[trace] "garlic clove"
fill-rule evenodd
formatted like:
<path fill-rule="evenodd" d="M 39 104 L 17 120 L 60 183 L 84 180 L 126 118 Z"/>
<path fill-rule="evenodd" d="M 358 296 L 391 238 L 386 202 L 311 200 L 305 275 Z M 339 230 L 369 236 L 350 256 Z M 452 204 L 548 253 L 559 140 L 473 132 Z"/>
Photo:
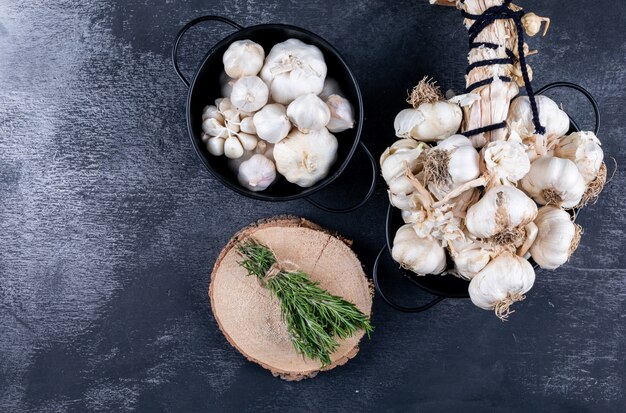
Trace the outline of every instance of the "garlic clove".
<path fill-rule="evenodd" d="M 224 118 L 215 105 L 208 105 L 203 109 L 202 116 L 202 120 L 203 122 L 208 119 L 212 118 L 217 120 L 220 124 L 224 122 Z"/>
<path fill-rule="evenodd" d="M 414 188 L 411 182 L 405 174 L 407 166 L 414 175 L 420 172 L 423 160 L 420 157 L 427 145 L 411 139 L 402 139 L 397 141 L 384 151 L 381 156 L 380 161 L 382 176 L 387 183 L 391 192 L 395 194 L 399 194 L 412 192 Z"/>
<path fill-rule="evenodd" d="M 353 108 L 349 101 L 341 96 L 336 94 L 333 94 L 326 99 L 326 103 L 330 110 L 330 119 L 326 127 L 333 133 L 338 133 L 354 127 L 354 113 Z"/>
<path fill-rule="evenodd" d="M 431 237 L 425 238 L 419 237 L 411 224 L 406 224 L 397 231 L 393 242 L 392 255 L 393 259 L 403 267 L 419 275 L 434 274 L 440 274 L 446 269 L 446 257 L 444 248 L 440 246 L 438 242 Z"/>
<path fill-rule="evenodd" d="M 240 141 L 236 136 L 230 136 L 224 140 L 224 155 L 231 159 L 235 159 L 240 157 L 244 154 L 244 149 Z"/>
<path fill-rule="evenodd" d="M 241 78 L 247 76 L 254 76 L 258 74 L 264 64 L 265 54 L 264 49 L 258 44 L 250 40 L 240 40 L 232 43 L 228 48 L 223 56 L 224 71 L 230 78 Z"/>
<path fill-rule="evenodd" d="M 572 208 L 579 204 L 586 190 L 586 184 L 575 163 L 567 159 L 549 156 L 545 156 L 538 159 L 532 163 L 529 173 L 520 181 L 522 189 L 534 199 L 538 203 L 542 205 L 553 205 L 565 208 Z"/>
<path fill-rule="evenodd" d="M 292 126 L 287 116 L 285 106 L 275 103 L 266 105 L 258 112 L 253 115 L 253 120 L 257 135 L 262 139 L 270 143 L 277 143 L 286 137 L 290 131 Z"/>
<path fill-rule="evenodd" d="M 534 220 L 537 214 L 537 205 L 523 191 L 511 186 L 498 186 L 486 191 L 482 198 L 468 209 L 465 221 L 468 230 L 475 238 L 487 239 L 507 232 L 524 225 Z"/>
<path fill-rule="evenodd" d="M 477 275 L 473 277 L 468 288 L 471 301 L 480 308 L 487 310 L 495 310 L 496 315 L 504 321 L 511 312 L 510 306 L 514 303 L 525 299 L 524 294 L 530 290 L 534 284 L 535 278 L 535 272 L 532 266 L 528 261 L 509 252 L 503 252 L 483 268 Z"/>
<path fill-rule="evenodd" d="M 322 52 L 315 46 L 306 44 L 298 39 L 289 39 L 273 46 L 265 61 L 260 76 L 270 87 L 271 96 L 275 102 L 287 105 L 298 97 L 308 93 L 319 94 L 323 89 L 327 71 L 327 67 Z"/>
<path fill-rule="evenodd" d="M 291 102 L 287 108 L 287 115 L 289 119 L 301 132 L 306 133 L 324 128 L 330 120 L 331 114 L 330 108 L 317 96 L 312 93 L 308 93 L 297 98 Z"/>
<path fill-rule="evenodd" d="M 257 145 L 258 139 L 255 135 L 243 133 L 244 132 L 241 132 L 237 134 L 237 138 L 238 138 L 244 150 L 249 151 L 251 151 L 255 149 Z"/>
<path fill-rule="evenodd" d="M 226 127 L 215 118 L 207 118 L 202 124 L 202 128 L 203 132 L 211 136 L 221 137 L 224 138 L 228 135 L 228 131 Z"/>
<path fill-rule="evenodd" d="M 538 229 L 537 237 L 530 248 L 531 256 L 540 267 L 546 269 L 555 269 L 566 263 L 571 255 L 577 247 L 580 240 L 581 232 L 580 227 L 573 222 L 571 216 L 565 211 L 559 208 L 552 206 L 545 206 L 540 208 L 537 217 L 534 221 Z"/>
<path fill-rule="evenodd" d="M 255 154 L 240 164 L 237 177 L 240 184 L 246 188 L 253 191 L 261 191 L 266 189 L 276 180 L 276 171 L 274 163 L 263 155 L 259 154 Z"/>
<path fill-rule="evenodd" d="M 561 138 L 556 145 L 554 151 L 554 155 L 560 158 L 568 159 L 575 163 L 584 180 L 588 184 L 594 180 L 597 176 L 604 159 L 604 156 L 600 141 L 593 132 L 576 132 Z"/>
<path fill-rule="evenodd" d="M 335 137 L 323 128 L 306 134 L 296 129 L 292 130 L 286 138 L 277 143 L 274 147 L 273 153 L 277 169 L 288 181 L 303 187 L 310 187 L 327 175 L 336 158 L 338 143 Z"/>
<path fill-rule="evenodd" d="M 246 112 L 254 112 L 262 108 L 268 102 L 269 92 L 267 85 L 258 76 L 246 76 L 239 79 L 234 83 L 230 97 L 230 100 L 235 107 L 240 110 Z"/>
<path fill-rule="evenodd" d="M 206 142 L 207 149 L 209 153 L 215 156 L 220 156 L 224 155 L 224 153 L 225 139 L 224 139 L 220 137 L 210 137 Z"/>
<path fill-rule="evenodd" d="M 404 109 L 396 115 L 396 117 L 394 120 L 394 126 L 395 132 L 397 137 L 402 138 L 412 138 L 412 131 L 415 126 L 423 122 L 425 119 L 424 115 L 419 111 L 415 109 Z"/>
<path fill-rule="evenodd" d="M 249 116 L 242 119 L 240 124 L 239 126 L 241 131 L 248 134 L 256 134 L 256 129 L 253 121 L 253 117 Z"/>

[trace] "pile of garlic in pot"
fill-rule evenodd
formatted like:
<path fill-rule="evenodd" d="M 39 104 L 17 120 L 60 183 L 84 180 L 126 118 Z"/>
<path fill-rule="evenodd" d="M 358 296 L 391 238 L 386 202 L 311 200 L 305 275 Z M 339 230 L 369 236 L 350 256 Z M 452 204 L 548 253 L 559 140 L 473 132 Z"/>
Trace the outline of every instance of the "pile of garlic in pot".
<path fill-rule="evenodd" d="M 475 147 L 470 139 L 458 133 L 464 117 L 461 107 L 478 99 L 477 95 L 468 94 L 445 100 L 437 87 L 425 79 L 413 91 L 411 108 L 403 110 L 396 116 L 394 124 L 397 140 L 382 154 L 380 161 L 383 177 L 388 185 L 391 204 L 400 209 L 405 224 L 396 232 L 391 255 L 403 267 L 419 275 L 436 274 L 452 274 L 469 281 L 469 295 L 474 304 L 482 309 L 493 310 L 503 321 L 513 311 L 509 308 L 515 302 L 523 300 L 535 281 L 535 270 L 529 261 L 531 257 L 538 266 L 545 269 L 555 269 L 567 262 L 577 247 L 582 233 L 581 227 L 574 222 L 574 210 L 583 207 L 597 198 L 606 180 L 606 169 L 599 140 L 593 132 L 578 132 L 567 134 L 571 125 L 568 116 L 554 101 L 544 96 L 536 96 L 540 120 L 547 132 L 542 135 L 535 134 L 529 97 L 519 95 L 511 102 L 506 123 L 505 139 L 492 141 L 481 147 Z"/>
<path fill-rule="evenodd" d="M 322 53 L 316 46 L 306 44 L 297 39 L 289 39 L 273 46 L 267 57 L 262 46 L 250 40 L 233 41 L 223 55 L 224 71 L 220 80 L 222 97 L 215 100 L 215 104 L 204 107 L 202 118 L 202 139 L 209 153 L 215 156 L 226 156 L 241 186 L 253 191 L 263 191 L 276 181 L 278 172 L 288 181 L 302 187 L 310 187 L 325 177 L 336 159 L 338 143 L 333 133 L 338 133 L 354 127 L 354 114 L 352 104 L 341 95 L 340 87 L 334 79 L 327 77 L 327 66 Z"/>

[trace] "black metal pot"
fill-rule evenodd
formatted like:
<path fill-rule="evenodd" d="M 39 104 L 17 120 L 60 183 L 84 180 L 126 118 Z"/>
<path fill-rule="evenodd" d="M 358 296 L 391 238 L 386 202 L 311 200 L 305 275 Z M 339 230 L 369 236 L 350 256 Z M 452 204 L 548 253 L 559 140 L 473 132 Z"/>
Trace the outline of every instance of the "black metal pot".
<path fill-rule="evenodd" d="M 172 61 L 177 74 L 189 88 L 186 106 L 186 116 L 189 135 L 198 156 L 210 172 L 225 186 L 247 197 L 265 201 L 286 201 L 303 198 L 320 209 L 330 212 L 350 212 L 364 205 L 374 192 L 377 166 L 375 160 L 360 139 L 364 116 L 363 101 L 357 81 L 347 64 L 336 49 L 325 40 L 313 33 L 298 27 L 282 24 L 263 24 L 245 28 L 229 19 L 218 16 L 203 16 L 189 22 L 181 29 L 176 37 L 172 51 Z M 338 146 L 337 160 L 326 178 L 309 188 L 303 188 L 288 182 L 282 177 L 265 191 L 259 192 L 250 191 L 239 184 L 235 175 L 229 168 L 225 157 L 217 157 L 210 155 L 201 139 L 202 131 L 202 111 L 205 106 L 221 96 L 219 78 L 223 69 L 222 56 L 231 43 L 238 40 L 249 39 L 259 43 L 268 53 L 272 46 L 290 38 L 296 38 L 308 44 L 317 46 L 323 53 L 328 69 L 328 74 L 339 82 L 345 96 L 355 107 L 355 128 L 337 134 Z M 330 184 L 344 171 L 359 145 L 369 159 L 372 169 L 372 180 L 368 191 L 364 198 L 354 205 L 343 208 L 334 208 L 322 205 L 308 197 Z M 183 36 L 190 28 L 203 21 L 215 21 L 229 25 L 237 30 L 216 44 L 208 51 L 190 82 L 179 69 L 177 57 L 178 46 Z"/>
<path fill-rule="evenodd" d="M 400 210 L 389 204 L 386 221 L 386 244 L 381 249 L 376 258 L 373 269 L 373 278 L 375 287 L 378 293 L 385 302 L 398 311 L 413 313 L 427 310 L 446 298 L 469 298 L 468 288 L 469 282 L 452 275 L 434 275 L 418 276 L 412 272 L 401 269 L 402 274 L 410 281 L 425 291 L 436 297 L 424 305 L 409 307 L 397 303 L 386 295 L 380 285 L 378 270 L 381 258 L 385 252 L 391 253 L 394 237 L 397 231 L 404 224 Z M 570 88 L 581 92 L 589 101 L 593 108 L 595 119 L 594 133 L 598 133 L 600 125 L 600 117 L 599 108 L 595 99 L 586 89 L 576 84 L 565 82 L 556 82 L 545 86 L 535 93 L 542 94 L 552 89 L 559 88 Z M 570 116 L 570 128 L 569 133 L 580 131 L 578 124 Z M 536 264 L 531 260 L 532 265 L 536 268 Z"/>

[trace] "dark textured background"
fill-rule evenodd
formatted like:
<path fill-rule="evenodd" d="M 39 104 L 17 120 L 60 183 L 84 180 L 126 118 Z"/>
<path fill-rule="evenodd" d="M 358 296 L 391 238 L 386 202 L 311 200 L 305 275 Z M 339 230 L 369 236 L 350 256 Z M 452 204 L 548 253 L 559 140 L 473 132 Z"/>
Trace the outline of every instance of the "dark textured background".
<path fill-rule="evenodd" d="M 397 314 L 377 299 L 374 305 L 375 335 L 364 341 L 358 357 L 345 366 L 301 383 L 285 383 L 242 358 L 222 337 L 211 314 L 207 292 L 210 271 L 219 249 L 236 230 L 257 219 L 287 213 L 302 215 L 354 239 L 355 248 L 369 272 L 384 235 L 385 189 L 380 181 L 373 201 L 360 211 L 342 217 L 323 213 L 302 201 L 277 204 L 254 202 L 223 189 L 198 161 L 187 136 L 184 116 L 185 88 L 172 70 L 169 56 L 172 38 L 184 23 L 202 14 L 222 14 L 244 25 L 281 21 L 311 29 L 337 46 L 354 70 L 364 92 L 367 118 L 363 138 L 377 156 L 393 141 L 392 120 L 402 106 L 406 90 L 429 73 L 447 89 L 462 90 L 467 36 L 454 9 L 430 7 L 426 0 L 294 1 L 283 0 L 177 1 L 106 0 L 97 2 L 0 0 L 0 404 L 2 412 L 113 411 L 171 412 L 276 410 L 373 411 L 623 411 L 626 393 L 625 353 L 626 285 L 624 175 L 618 172 L 599 201 L 579 217 L 585 231 L 581 246 L 568 265 L 554 272 L 539 271 L 535 287 L 506 325 L 466 300 L 448 300 L 422 315 Z M 599 100 L 604 120 L 601 132 L 605 153 L 625 166 L 626 2 L 606 0 L 528 1 L 519 3 L 554 20 L 548 37 L 529 41 L 542 52 L 530 59 L 537 86 L 561 79 L 586 85 Z M 190 75 L 209 46 L 227 34 L 228 28 L 206 25 L 193 30 L 182 47 L 183 63 Z M 360 154 L 344 179 L 316 197 L 328 201 L 348 201 L 363 190 L 367 168 Z M 590 127 L 590 108 L 576 95 L 553 93 L 569 113 Z M 431 297 L 409 285 L 407 300 L 424 302 Z"/>

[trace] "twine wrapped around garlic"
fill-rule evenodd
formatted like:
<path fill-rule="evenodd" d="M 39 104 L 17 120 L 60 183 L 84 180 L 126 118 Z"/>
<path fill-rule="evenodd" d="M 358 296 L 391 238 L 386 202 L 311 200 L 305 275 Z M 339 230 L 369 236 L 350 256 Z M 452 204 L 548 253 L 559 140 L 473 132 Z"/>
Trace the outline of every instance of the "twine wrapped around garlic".
<path fill-rule="evenodd" d="M 434 82 L 425 78 L 412 90 L 408 100 L 414 107 L 400 112 L 394 120 L 395 135 L 400 138 L 385 151 L 380 159 L 382 174 L 389 187 L 390 203 L 401 210 L 405 224 L 397 231 L 391 255 L 403 267 L 419 275 L 452 274 L 469 281 L 468 292 L 473 303 L 480 308 L 492 310 L 504 321 L 513 312 L 511 305 L 523 299 L 535 282 L 535 270 L 528 260 L 532 258 L 540 268 L 553 270 L 566 263 L 579 244 L 582 230 L 574 221 L 573 208 L 581 208 L 596 199 L 606 181 L 606 168 L 599 138 L 592 132 L 570 133 L 569 116 L 550 98 L 534 95 L 531 83 L 532 72 L 525 59 L 533 53 L 523 41 L 523 33 L 533 36 L 548 28 L 550 20 L 524 11 L 509 0 L 431 0 L 431 3 L 457 6 L 462 12 L 470 40 L 469 65 L 466 78 L 467 86 L 464 94 L 446 101 Z M 518 96 L 519 88 L 524 86 L 529 96 Z M 455 264 L 448 268 L 446 256 Z"/>

